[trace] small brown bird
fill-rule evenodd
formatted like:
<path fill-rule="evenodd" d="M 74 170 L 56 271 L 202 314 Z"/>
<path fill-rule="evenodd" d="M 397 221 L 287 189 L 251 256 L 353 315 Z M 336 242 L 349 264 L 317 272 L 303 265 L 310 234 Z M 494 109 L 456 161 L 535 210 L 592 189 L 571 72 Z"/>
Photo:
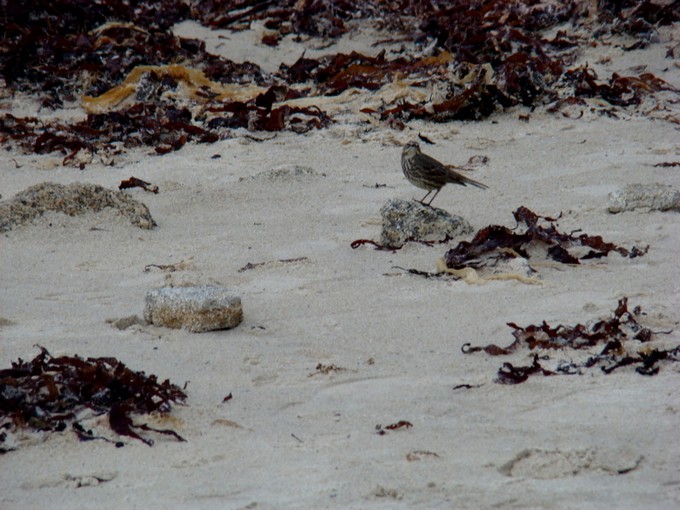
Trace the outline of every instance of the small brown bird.
<path fill-rule="evenodd" d="M 408 181 L 415 186 L 429 191 L 419 202 L 424 205 L 430 205 L 441 189 L 444 186 L 448 183 L 453 183 L 465 186 L 468 184 L 486 190 L 488 186 L 471 179 L 455 171 L 449 166 L 444 165 L 435 159 L 421 152 L 419 144 L 415 141 L 411 141 L 406 144 L 403 149 L 401 159 L 401 163 L 403 172 Z M 423 201 L 429 196 L 432 191 L 436 191 L 427 204 Z"/>

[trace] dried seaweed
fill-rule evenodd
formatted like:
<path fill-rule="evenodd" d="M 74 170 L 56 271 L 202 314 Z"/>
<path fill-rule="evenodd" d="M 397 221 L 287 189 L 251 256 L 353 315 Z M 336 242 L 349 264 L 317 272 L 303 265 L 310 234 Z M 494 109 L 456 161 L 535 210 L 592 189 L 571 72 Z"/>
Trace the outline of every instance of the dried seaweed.
<path fill-rule="evenodd" d="M 533 357 L 533 361 L 532 365 L 520 367 L 512 365 L 511 363 L 505 362 L 498 371 L 496 382 L 500 384 L 518 384 L 527 380 L 531 375 L 540 374 L 547 376 L 556 375 L 556 373 L 543 368 L 538 361 L 538 356 L 536 353 Z"/>
<path fill-rule="evenodd" d="M 353 250 L 367 244 L 373 245 L 376 250 L 381 251 L 390 251 L 395 252 L 401 249 L 408 243 L 415 243 L 427 246 L 433 246 L 439 244 L 446 244 L 451 241 L 452 238 L 447 234 L 443 239 L 430 241 L 410 238 L 406 239 L 402 245 L 398 246 L 388 246 L 369 239 L 360 239 L 352 241 L 350 245 Z"/>
<path fill-rule="evenodd" d="M 125 443 L 118 441 L 114 441 L 104 436 L 95 435 L 93 430 L 89 429 L 85 429 L 79 422 L 73 422 L 71 428 L 76 435 L 80 441 L 84 442 L 96 440 L 102 440 L 106 442 L 114 443 L 116 447 L 123 447 Z"/>
<path fill-rule="evenodd" d="M 115 153 L 119 148 L 121 139 L 126 148 L 145 146 L 154 146 L 157 153 L 162 154 L 180 149 L 183 145 L 192 140 L 201 143 L 213 143 L 219 139 L 219 134 L 192 124 L 192 114 L 188 109 L 175 107 L 171 105 L 161 106 L 154 103 L 138 103 L 124 110 L 100 114 L 89 114 L 85 120 L 70 125 L 59 123 L 45 123 L 35 118 L 19 118 L 6 114 L 0 118 L 0 132 L 7 132 L 6 139 L 15 141 L 24 149 L 40 154 L 45 154 L 56 151 L 65 154 L 64 165 L 81 150 L 93 153 Z"/>
<path fill-rule="evenodd" d="M 312 377 L 319 374 L 324 375 L 328 375 L 332 373 L 336 373 L 348 370 L 343 367 L 338 366 L 334 364 L 326 365 L 327 364 L 318 363 L 316 367 L 314 372 L 308 374 L 308 377 Z"/>
<path fill-rule="evenodd" d="M 270 31 L 269 36 L 277 38 L 292 33 L 333 39 L 349 31 L 348 22 L 358 19 L 372 19 L 377 27 L 403 29 L 408 26 L 410 28 L 417 26 L 417 19 L 404 19 L 404 17 L 411 17 L 427 9 L 432 10 L 435 6 L 431 1 L 413 0 L 398 2 L 388 2 L 372 0 L 358 3 L 341 0 L 316 1 L 312 0 L 244 0 L 240 1 L 226 0 L 213 0 L 209 1 L 194 1 L 192 7 L 192 17 L 207 26 L 240 30 L 247 29 L 253 21 L 263 21 L 266 28 Z"/>
<path fill-rule="evenodd" d="M 193 19 L 207 26 L 238 30 L 249 27 L 252 21 L 263 20 L 269 33 L 264 35 L 266 44 L 275 44 L 286 34 L 302 34 L 333 39 L 347 32 L 349 20 L 368 19 L 379 29 L 397 31 L 407 40 L 423 43 L 433 39 L 437 48 L 451 53 L 456 64 L 490 64 L 497 78 L 487 90 L 478 89 L 475 94 L 504 97 L 499 102 L 533 104 L 561 74 L 566 62 L 554 54 L 583 42 L 561 30 L 551 39 L 544 39 L 540 32 L 563 23 L 577 23 L 586 16 L 581 2 L 569 1 L 556 4 L 515 0 L 454 0 L 443 7 L 432 0 L 409 0 L 397 3 L 370 1 L 358 5 L 340 0 L 324 1 L 213 0 L 208 2 L 165 0 L 161 3 L 144 1 L 131 5 L 107 1 L 94 3 L 48 2 L 42 0 L 29 5 L 3 5 L 5 25 L 0 29 L 4 52 L 0 54 L 0 72 L 11 88 L 28 86 L 36 93 L 49 95 L 52 105 L 80 90 L 90 95 L 106 91 L 136 65 L 187 63 L 201 67 L 210 78 L 225 82 L 265 82 L 266 78 L 258 67 L 250 63 L 237 64 L 207 53 L 202 42 L 174 36 L 169 29 L 180 20 Z M 294 83 L 318 75 L 317 83 L 336 92 L 355 82 L 370 88 L 386 78 L 386 72 L 408 75 L 423 71 L 416 62 L 401 58 L 390 62 L 381 57 L 355 55 L 337 55 L 318 60 L 301 58 L 293 67 L 281 69 Z M 649 26 L 667 24 L 677 20 L 677 8 L 667 7 L 660 9 L 646 2 L 631 11 L 603 7 L 601 21 L 609 25 L 626 21 L 634 24 L 640 21 Z"/>
<path fill-rule="evenodd" d="M 598 4 L 599 10 L 599 18 L 612 33 L 623 33 L 637 37 L 638 41 L 628 49 L 645 48 L 656 34 L 656 26 L 669 25 L 680 20 L 680 7 L 677 2 L 671 2 L 664 5 L 660 2 L 656 3 L 650 0 L 600 0 Z"/>
<path fill-rule="evenodd" d="M 645 96 L 650 93 L 665 90 L 678 92 L 679 91 L 667 82 L 650 73 L 644 73 L 637 76 L 620 76 L 615 72 L 607 83 L 600 82 L 596 72 L 586 65 L 566 71 L 561 79 L 572 88 L 574 97 L 585 98 L 600 98 L 613 105 L 622 107 L 640 104 Z"/>
<path fill-rule="evenodd" d="M 375 91 L 387 85 L 401 87 L 404 93 L 384 100 L 379 108 L 363 110 L 397 130 L 414 118 L 442 122 L 458 119 L 482 119 L 499 110 L 516 105 L 532 107 L 552 101 L 551 111 L 559 112 L 563 105 L 584 104 L 586 98 L 602 98 L 617 107 L 635 106 L 651 93 L 675 89 L 650 73 L 601 79 L 588 67 L 571 68 L 575 48 L 593 41 L 582 32 L 589 29 L 584 3 L 574 0 L 557 3 L 516 0 L 454 0 L 443 5 L 435 0 L 407 0 L 396 3 L 373 0 L 358 4 L 339 0 L 318 1 L 312 0 L 233 0 L 140 2 L 132 4 L 109 1 L 79 2 L 38 0 L 29 4 L 3 2 L 0 11 L 0 77 L 10 90 L 33 94 L 46 107 L 56 108 L 85 96 L 98 96 L 113 89 L 140 67 L 181 65 L 202 73 L 209 80 L 225 84 L 256 84 L 268 90 L 253 101 L 216 101 L 211 90 L 198 91 L 206 105 L 197 106 L 195 97 L 188 104 L 168 99 L 177 84 L 170 76 L 151 76 L 137 90 L 136 104 L 70 125 L 4 115 L 0 120 L 0 143 L 15 142 L 27 151 L 42 153 L 59 151 L 65 154 L 64 163 L 83 167 L 88 161 L 83 152 L 103 154 L 118 151 L 123 140 L 126 147 L 151 146 L 161 155 L 176 150 L 189 142 L 211 143 L 226 135 L 225 128 L 245 128 L 250 130 L 303 132 L 327 126 L 332 120 L 321 108 L 326 96 L 335 96 L 350 88 Z M 275 46 L 285 35 L 337 38 L 350 29 L 352 20 L 369 19 L 376 28 L 394 33 L 394 40 L 410 41 L 418 47 L 434 46 L 428 57 L 414 57 L 405 51 L 391 59 L 383 52 L 374 57 L 357 53 L 330 55 L 316 59 L 301 56 L 298 61 L 269 75 L 250 62 L 238 63 L 207 53 L 204 42 L 174 36 L 170 27 L 189 18 L 212 27 L 243 29 L 260 20 L 267 30 L 262 41 Z M 623 32 L 638 39 L 631 47 L 648 45 L 657 27 L 678 21 L 678 8 L 673 4 L 660 7 L 647 0 L 635 3 L 601 2 L 596 33 Z M 561 30 L 546 39 L 545 30 L 568 23 L 579 30 Z M 306 95 L 306 107 L 280 103 Z M 415 88 L 428 93 L 410 95 Z"/>
<path fill-rule="evenodd" d="M 132 176 L 127 179 L 122 181 L 119 185 L 119 190 L 127 189 L 135 187 L 139 187 L 150 193 L 158 194 L 159 190 L 158 186 L 152 184 L 141 179 Z"/>
<path fill-rule="evenodd" d="M 353 241 L 350 245 L 353 250 L 364 245 L 368 244 L 373 245 L 376 250 L 385 251 L 390 251 L 395 252 L 402 247 L 389 247 L 381 244 L 375 241 L 368 239 L 358 239 Z"/>
<path fill-rule="evenodd" d="M 47 106 L 59 106 L 79 91 L 94 96 L 109 88 L 134 66 L 144 63 L 149 65 L 195 59 L 206 54 L 201 42 L 176 38 L 170 31 L 171 25 L 187 16 L 187 7 L 180 1 L 164 0 L 162 10 L 153 2 L 142 2 L 135 4 L 108 1 L 98 2 L 79 2 L 38 0 L 30 3 L 3 3 L 3 23 L 0 32 L 4 50 L 0 59 L 0 72 L 10 87 L 31 91 L 44 98 L 43 103 Z"/>
<path fill-rule="evenodd" d="M 575 235 L 578 231 L 567 234 L 558 230 L 555 223 L 559 218 L 553 218 L 541 216 L 522 205 L 512 213 L 518 224 L 525 224 L 524 231 L 514 231 L 501 225 L 491 225 L 479 230 L 471 241 L 462 241 L 457 246 L 446 252 L 444 258 L 447 268 L 459 269 L 466 267 L 478 268 L 484 266 L 492 255 L 502 258 L 509 258 L 520 256 L 529 259 L 529 246 L 543 248 L 547 257 L 560 263 L 579 264 L 581 260 L 605 257 L 612 251 L 626 257 L 634 258 L 646 254 L 649 247 L 642 248 L 634 247 L 629 250 L 609 242 L 605 242 L 601 236 L 593 236 L 586 234 Z M 590 248 L 588 252 L 579 257 L 572 252 L 574 247 Z"/>
<path fill-rule="evenodd" d="M 33 360 L 26 362 L 20 359 L 12 364 L 11 368 L 0 370 L 0 427 L 5 428 L 13 427 L 52 432 L 65 430 L 69 424 L 80 439 L 96 439 L 91 431 L 86 431 L 79 422 L 83 411 L 88 409 L 96 415 L 108 414 L 110 427 L 114 432 L 140 440 L 149 445 L 153 445 L 153 440 L 142 437 L 137 430 L 150 431 L 173 436 L 180 441 L 185 440 L 172 430 L 155 429 L 143 424 L 133 424 L 132 415 L 170 412 L 173 403 L 183 403 L 187 396 L 181 389 L 167 381 L 158 384 L 156 376 L 130 370 L 121 362 L 114 358 L 83 358 L 76 356 L 52 357 L 47 350 L 41 347 L 41 351 Z"/>
<path fill-rule="evenodd" d="M 171 264 L 147 264 L 142 271 L 146 272 L 150 272 L 152 268 L 156 268 L 164 272 L 168 273 L 185 270 L 190 266 L 191 262 L 191 257 L 188 263 L 183 258 L 180 262 Z"/>
<path fill-rule="evenodd" d="M 379 424 L 375 425 L 376 434 L 381 435 L 386 435 L 387 431 L 391 431 L 400 429 L 405 428 L 411 428 L 414 426 L 411 422 L 403 420 L 399 421 L 389 425 L 383 426 Z"/>
<path fill-rule="evenodd" d="M 628 298 L 620 299 L 610 319 L 572 326 L 559 325 L 553 328 L 544 321 L 539 325 L 519 326 L 511 321 L 507 325 L 513 329 L 514 342 L 505 348 L 492 344 L 484 346 L 472 346 L 468 343 L 463 345 L 462 352 L 466 354 L 482 351 L 493 356 L 503 356 L 511 354 L 523 347 L 542 351 L 587 350 L 603 346 L 600 352 L 590 357 L 582 363 L 560 361 L 555 371 L 540 366 L 538 354 L 534 354 L 532 365 L 525 367 L 517 367 L 505 362 L 498 372 L 497 382 L 504 384 L 517 384 L 523 382 L 533 375 L 579 374 L 585 369 L 599 366 L 604 373 L 609 373 L 623 366 L 637 365 L 636 372 L 645 375 L 655 375 L 659 370 L 658 363 L 665 360 L 680 361 L 680 346 L 670 350 L 650 349 L 642 345 L 649 343 L 657 333 L 641 325 L 638 321 L 643 312 L 637 307 L 631 311 L 628 307 Z M 549 359 L 545 356 L 540 359 Z"/>
<path fill-rule="evenodd" d="M 474 385 L 466 383 L 462 383 L 464 384 L 459 384 L 451 388 L 455 391 L 456 391 L 460 389 L 474 389 L 478 388 L 482 386 L 482 384 L 480 384 Z"/>
<path fill-rule="evenodd" d="M 318 129 L 328 126 L 331 122 L 330 116 L 317 107 L 294 107 L 286 105 L 273 108 L 273 100 L 265 99 L 263 94 L 253 101 L 245 102 L 234 101 L 225 105 L 216 105 L 207 109 L 213 116 L 208 123 L 209 129 L 224 128 L 246 128 L 250 130 L 269 131 L 280 131 L 286 129 L 299 133 L 304 133 L 314 128 Z"/>
<path fill-rule="evenodd" d="M 442 272 L 429 272 L 420 270 L 413 268 L 404 268 L 400 266 L 393 266 L 392 265 L 393 269 L 398 269 L 412 275 L 420 276 L 426 278 L 442 278 Z M 452 279 L 458 279 L 453 277 Z"/>

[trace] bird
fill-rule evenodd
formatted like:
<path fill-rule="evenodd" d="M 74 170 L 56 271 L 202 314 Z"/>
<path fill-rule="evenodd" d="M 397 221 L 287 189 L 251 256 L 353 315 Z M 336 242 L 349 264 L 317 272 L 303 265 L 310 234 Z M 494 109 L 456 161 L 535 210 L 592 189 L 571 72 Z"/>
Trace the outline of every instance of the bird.
<path fill-rule="evenodd" d="M 463 186 L 470 185 L 483 189 L 487 189 L 489 187 L 482 183 L 469 178 L 455 171 L 450 167 L 425 154 L 421 151 L 420 146 L 416 141 L 410 141 L 404 146 L 401 157 L 401 163 L 403 172 L 408 181 L 415 186 L 429 191 L 419 202 L 423 205 L 431 206 L 432 202 L 443 186 L 449 183 L 455 183 Z M 435 192 L 429 202 L 425 204 L 425 200 L 434 190 Z"/>

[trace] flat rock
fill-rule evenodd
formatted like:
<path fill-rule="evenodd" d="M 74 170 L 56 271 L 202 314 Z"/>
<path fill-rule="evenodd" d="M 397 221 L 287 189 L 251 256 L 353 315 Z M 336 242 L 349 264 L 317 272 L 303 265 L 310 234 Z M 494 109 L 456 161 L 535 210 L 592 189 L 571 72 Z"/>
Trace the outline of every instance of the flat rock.
<path fill-rule="evenodd" d="M 150 229 L 156 226 L 156 222 L 152 218 L 147 206 L 122 192 L 109 190 L 99 185 L 88 183 L 76 183 L 68 185 L 47 182 L 32 186 L 17 194 L 13 198 L 0 203 L 0 232 L 6 232 L 29 222 L 49 211 L 59 212 L 71 216 L 81 215 L 90 212 L 96 212 L 109 208 L 128 218 L 132 224 L 144 229 Z"/>
<path fill-rule="evenodd" d="M 608 212 L 612 213 L 616 213 L 638 209 L 645 209 L 649 211 L 680 211 L 680 191 L 669 185 L 656 183 L 650 184 L 630 184 L 621 189 L 609 194 Z"/>
<path fill-rule="evenodd" d="M 240 297 L 234 295 L 225 288 L 217 286 L 196 286 L 192 287 L 169 287 L 154 289 L 146 293 L 145 300 L 144 320 L 157 326 L 173 328 L 177 329 L 182 328 L 192 332 L 202 332 L 236 327 L 243 319 L 242 305 Z"/>
<path fill-rule="evenodd" d="M 382 225 L 381 244 L 391 247 L 398 247 L 409 241 L 442 241 L 448 237 L 452 238 L 471 233 L 473 229 L 469 222 L 462 217 L 450 214 L 445 210 L 423 205 L 416 201 L 409 201 L 398 199 L 391 199 L 381 209 Z"/>

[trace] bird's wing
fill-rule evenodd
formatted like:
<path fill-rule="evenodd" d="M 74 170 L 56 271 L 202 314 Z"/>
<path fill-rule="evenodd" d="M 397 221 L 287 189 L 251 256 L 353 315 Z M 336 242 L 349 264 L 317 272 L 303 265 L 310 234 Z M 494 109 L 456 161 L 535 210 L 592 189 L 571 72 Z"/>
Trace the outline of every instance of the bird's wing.
<path fill-rule="evenodd" d="M 445 166 L 437 160 L 421 152 L 420 156 L 421 160 L 420 161 L 424 167 L 424 168 L 428 170 L 432 170 L 436 172 L 440 172 L 445 175 L 446 171 Z"/>

